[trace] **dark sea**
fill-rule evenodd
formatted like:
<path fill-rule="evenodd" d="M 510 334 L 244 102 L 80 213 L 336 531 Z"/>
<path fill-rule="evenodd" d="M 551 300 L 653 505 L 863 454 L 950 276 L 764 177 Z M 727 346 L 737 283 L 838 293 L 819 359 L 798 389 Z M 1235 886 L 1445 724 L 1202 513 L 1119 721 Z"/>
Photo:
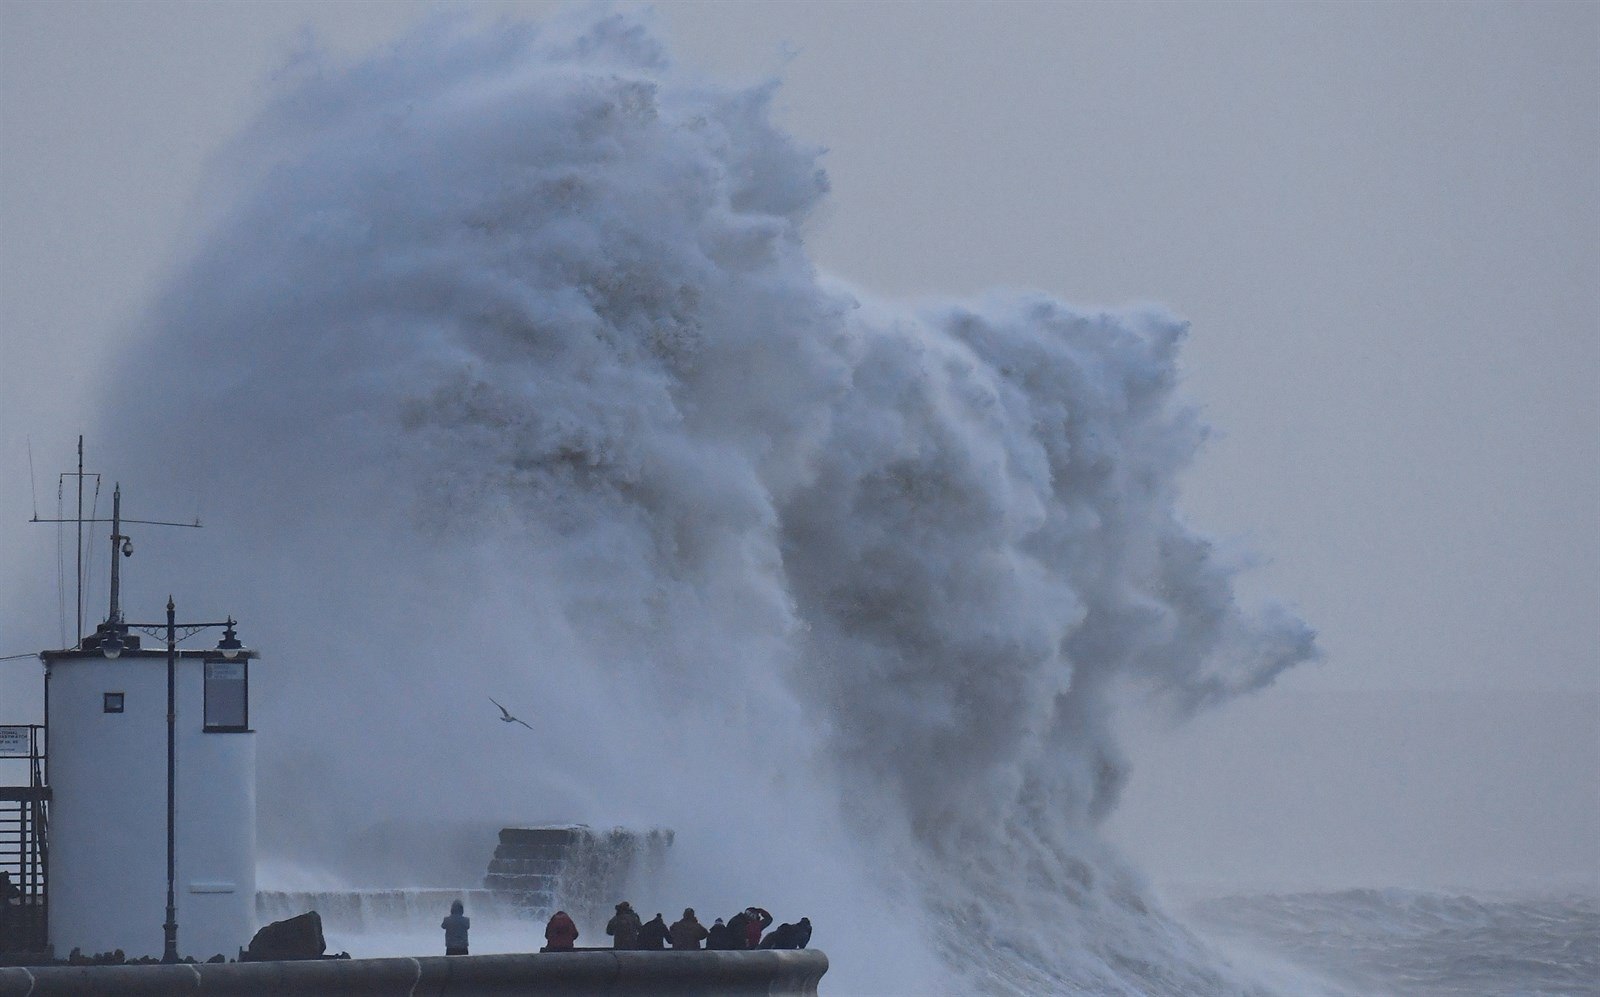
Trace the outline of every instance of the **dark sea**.
<path fill-rule="evenodd" d="M 1309 971 L 1305 991 L 1403 997 L 1441 997 L 1445 995 L 1600 995 L 1600 893 L 1470 895 L 1394 889 L 1356 889 L 1332 892 L 1229 896 L 1192 902 L 1185 908 L 1192 925 L 1233 953 L 1250 953 Z"/>

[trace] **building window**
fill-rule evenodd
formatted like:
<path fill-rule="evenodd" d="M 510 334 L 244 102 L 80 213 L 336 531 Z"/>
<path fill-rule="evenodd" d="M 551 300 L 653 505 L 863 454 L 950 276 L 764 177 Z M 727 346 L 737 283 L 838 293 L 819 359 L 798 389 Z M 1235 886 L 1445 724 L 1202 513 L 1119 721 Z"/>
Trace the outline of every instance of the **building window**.
<path fill-rule="evenodd" d="M 124 693 L 120 692 L 107 692 L 103 694 L 103 712 L 109 714 L 113 713 L 120 714 L 124 712 Z"/>
<path fill-rule="evenodd" d="M 204 730 L 210 732 L 244 732 L 248 730 L 248 679 L 247 660 L 207 660 L 204 666 Z"/>

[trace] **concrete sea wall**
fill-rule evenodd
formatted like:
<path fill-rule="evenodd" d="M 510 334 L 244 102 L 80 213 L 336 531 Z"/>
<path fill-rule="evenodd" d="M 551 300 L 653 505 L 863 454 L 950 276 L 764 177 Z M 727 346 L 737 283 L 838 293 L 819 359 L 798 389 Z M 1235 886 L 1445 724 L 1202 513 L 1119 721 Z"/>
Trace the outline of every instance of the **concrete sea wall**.
<path fill-rule="evenodd" d="M 813 997 L 829 962 L 820 950 L 732 952 L 651 952 L 594 950 L 567 953 L 335 960 L 296 962 L 112 966 L 0 968 L 0 997 L 83 997 L 113 994 L 129 997 L 154 997 L 181 994 L 319 997 L 507 997 L 524 994 L 687 997 L 691 995 Z"/>

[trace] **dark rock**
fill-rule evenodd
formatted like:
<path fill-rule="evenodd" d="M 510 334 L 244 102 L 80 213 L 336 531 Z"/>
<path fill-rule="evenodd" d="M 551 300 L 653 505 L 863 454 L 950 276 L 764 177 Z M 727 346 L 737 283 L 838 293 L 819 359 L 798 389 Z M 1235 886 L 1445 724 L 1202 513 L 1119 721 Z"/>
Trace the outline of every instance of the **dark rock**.
<path fill-rule="evenodd" d="M 277 961 L 321 959 L 326 948 L 320 915 L 314 910 L 269 924 L 258 931 L 243 954 L 241 961 Z"/>

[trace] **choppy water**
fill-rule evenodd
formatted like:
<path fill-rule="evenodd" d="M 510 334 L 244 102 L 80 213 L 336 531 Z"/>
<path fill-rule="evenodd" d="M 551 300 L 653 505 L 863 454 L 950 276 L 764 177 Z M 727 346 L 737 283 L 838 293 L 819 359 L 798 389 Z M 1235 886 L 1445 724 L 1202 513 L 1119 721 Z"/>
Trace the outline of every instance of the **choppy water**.
<path fill-rule="evenodd" d="M 1335 892 L 1232 896 L 1194 902 L 1187 911 L 1196 927 L 1224 944 L 1284 958 L 1325 978 L 1333 992 L 1420 997 L 1455 995 L 1600 995 L 1600 895 L 1575 893 L 1563 896 L 1474 896 L 1393 889 L 1356 889 Z"/>

